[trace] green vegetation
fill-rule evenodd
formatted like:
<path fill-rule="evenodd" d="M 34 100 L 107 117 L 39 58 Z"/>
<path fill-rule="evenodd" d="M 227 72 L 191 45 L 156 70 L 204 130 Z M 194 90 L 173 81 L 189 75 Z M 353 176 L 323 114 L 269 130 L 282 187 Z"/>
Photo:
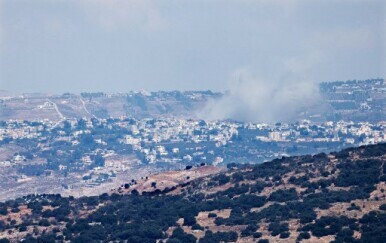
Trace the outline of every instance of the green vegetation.
<path fill-rule="evenodd" d="M 265 242 L 260 226 L 263 221 L 267 223 L 270 236 L 287 240 L 294 232 L 290 231 L 288 220 L 295 219 L 300 222 L 298 241 L 312 237 L 335 236 L 335 242 L 383 242 L 386 238 L 386 204 L 382 204 L 378 210 L 371 211 L 362 217 L 352 218 L 345 216 L 327 216 L 317 217 L 317 209 L 329 209 L 332 204 L 345 202 L 350 203 L 347 211 L 355 210 L 361 212 L 361 205 L 350 202 L 354 200 L 370 200 L 370 193 L 376 189 L 375 184 L 380 183 L 385 167 L 384 158 L 379 156 L 386 154 L 386 143 L 377 145 L 350 149 L 330 154 L 339 160 L 331 163 L 326 153 L 312 156 L 286 157 L 259 165 L 250 165 L 239 168 L 230 168 L 227 172 L 209 177 L 202 181 L 194 181 L 183 186 L 183 191 L 177 195 L 167 195 L 172 189 L 162 191 L 156 188 L 158 183 L 152 182 L 154 191 L 140 194 L 136 189 L 130 194 L 103 194 L 97 197 L 67 198 L 56 195 L 46 195 L 28 196 L 0 204 L 0 215 L 7 215 L 18 211 L 20 205 L 27 205 L 32 214 L 22 216 L 22 223 L 4 221 L 0 221 L 0 231 L 11 230 L 23 233 L 37 226 L 41 227 L 54 226 L 44 233 L 36 228 L 36 234 L 28 234 L 25 239 L 29 242 L 53 242 L 57 241 L 86 242 L 155 242 L 159 240 L 170 243 L 183 242 L 235 242 L 240 236 Z M 224 232 L 216 232 L 201 226 L 195 217 L 201 212 L 210 212 L 207 217 L 213 220 L 217 226 L 241 226 L 239 231 L 231 230 Z M 223 218 L 212 210 L 232 209 L 229 218 Z M 186 227 L 194 231 L 204 231 L 204 236 L 200 239 L 184 230 Z M 231 186 L 225 190 L 209 193 L 213 188 L 219 188 L 226 184 Z M 361 240 L 354 239 L 355 230 L 361 233 Z M 345 187 L 345 190 L 331 188 L 332 183 L 337 187 Z M 264 190 L 271 190 L 269 194 L 260 194 Z M 183 226 L 176 222 L 183 218 Z M 288 178 L 288 184 L 284 183 L 284 178 Z M 0 242 L 7 242 L 7 239 L 0 239 Z"/>

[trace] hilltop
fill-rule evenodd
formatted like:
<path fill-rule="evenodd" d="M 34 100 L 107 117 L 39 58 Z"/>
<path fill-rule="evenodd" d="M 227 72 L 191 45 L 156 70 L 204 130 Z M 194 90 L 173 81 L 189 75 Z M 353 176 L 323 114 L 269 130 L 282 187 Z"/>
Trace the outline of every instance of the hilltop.
<path fill-rule="evenodd" d="M 206 117 L 202 112 L 204 107 L 208 107 L 214 102 L 221 100 L 227 93 L 207 91 L 159 91 L 155 92 L 141 91 L 130 91 L 125 93 L 86 92 L 78 94 L 67 93 L 61 94 L 35 93 L 25 93 L 9 92 L 0 90 L 0 120 L 23 120 L 38 121 L 46 119 L 53 121 L 59 121 L 64 119 L 95 118 L 109 118 L 130 117 L 138 119 L 149 118 L 201 118 Z M 296 120 L 307 119 L 318 121 L 335 120 L 349 120 L 359 122 L 377 122 L 385 120 L 386 82 L 381 77 L 376 79 L 324 82 L 319 84 L 319 93 L 321 100 L 314 106 L 306 109 L 295 115 Z"/>
<path fill-rule="evenodd" d="M 139 181 L 126 181 L 115 191 L 92 197 L 83 197 L 78 199 L 56 195 L 32 195 L 0 204 L 0 242 L 26 240 L 23 242 L 53 242 L 57 241 L 86 242 L 116 241 L 133 242 L 282 242 L 385 242 L 386 236 L 386 164 L 386 143 L 347 149 L 337 152 L 283 158 L 257 165 L 245 165 L 229 164 L 227 170 L 213 171 L 210 167 L 188 168 L 181 172 L 154 175 Z M 194 178 L 195 172 L 209 173 L 203 177 Z M 179 178 L 173 182 L 172 177 Z"/>
<path fill-rule="evenodd" d="M 79 118 L 116 118 L 124 116 L 130 117 L 141 118 L 177 117 L 178 118 L 186 117 L 193 118 L 194 114 L 191 112 L 203 107 L 208 100 L 220 98 L 222 94 L 209 91 L 172 91 L 168 92 L 164 91 L 154 92 L 138 91 L 134 91 L 127 93 L 114 93 L 112 94 L 99 92 L 95 93 L 85 93 L 77 94 L 65 93 L 61 95 L 57 95 L 41 93 L 35 93 L 17 94 L 4 92 L 0 92 L 0 120 L 8 120 L 12 119 L 21 120 L 34 120 L 32 121 L 47 119 L 53 121 L 59 121 L 64 119 Z"/>

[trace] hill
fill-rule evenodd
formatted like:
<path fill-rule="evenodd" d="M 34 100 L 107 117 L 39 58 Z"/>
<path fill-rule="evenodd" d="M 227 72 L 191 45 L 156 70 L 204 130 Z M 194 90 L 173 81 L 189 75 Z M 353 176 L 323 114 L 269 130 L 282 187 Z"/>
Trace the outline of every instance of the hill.
<path fill-rule="evenodd" d="M 115 94 L 99 93 L 89 93 L 73 94 L 67 93 L 60 95 L 54 95 L 41 93 L 33 94 L 19 94 L 5 93 L 0 91 L 0 120 L 8 120 L 12 119 L 21 120 L 34 120 L 32 121 L 47 119 L 53 121 L 58 121 L 67 118 L 107 118 L 111 117 L 116 118 L 124 116 L 139 118 L 149 118 L 172 117 L 181 118 L 185 117 L 194 118 L 194 112 L 203 107 L 207 101 L 219 98 L 222 94 L 209 91 L 184 91 L 186 92 L 174 91 L 166 92 L 162 91 L 149 93 L 145 92 L 113 93 Z"/>
<path fill-rule="evenodd" d="M 24 242 L 60 242 L 64 241 L 79 242 L 166 242 L 170 243 L 183 242 L 357 242 L 385 242 L 386 238 L 386 165 L 386 144 L 379 144 L 346 149 L 339 152 L 293 157 L 285 157 L 258 165 L 229 165 L 228 170 L 191 180 L 179 178 L 180 183 L 162 187 L 161 176 L 150 176 L 142 183 L 135 181 L 128 181 L 115 191 L 94 197 L 68 198 L 57 195 L 32 195 L 0 204 L 0 242 L 16 242 L 24 239 Z M 186 177 L 194 175 L 192 171 Z"/>
<path fill-rule="evenodd" d="M 19 93 L 0 90 L 0 120 L 23 120 L 38 121 L 46 119 L 56 122 L 64 119 L 95 118 L 117 118 L 125 116 L 138 119 L 149 118 L 203 118 L 206 114 L 201 114 L 205 106 L 210 110 L 211 105 L 224 97 L 226 93 L 207 91 L 159 91 L 155 92 L 139 91 L 130 91 L 123 93 L 86 92 L 78 94 L 66 93 L 62 94 L 36 93 Z M 315 106 L 306 109 L 295 115 L 294 120 L 307 119 L 320 122 L 331 120 L 335 121 L 344 120 L 358 122 L 370 122 L 374 123 L 386 120 L 386 95 L 384 91 L 386 87 L 385 79 L 378 78 L 374 79 L 339 81 L 320 83 L 319 91 L 320 99 Z"/>

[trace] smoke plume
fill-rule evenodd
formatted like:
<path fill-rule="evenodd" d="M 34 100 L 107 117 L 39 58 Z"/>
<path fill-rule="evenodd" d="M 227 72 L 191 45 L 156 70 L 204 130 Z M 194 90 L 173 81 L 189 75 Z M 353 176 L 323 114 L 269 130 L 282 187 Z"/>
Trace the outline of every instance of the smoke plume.
<path fill-rule="evenodd" d="M 204 109 L 200 112 L 199 116 L 203 118 L 211 120 L 224 119 L 231 119 L 244 121 L 263 122 L 270 122 L 289 121 L 297 118 L 299 113 L 306 110 L 320 101 L 319 89 L 317 84 L 311 80 L 305 78 L 295 77 L 290 73 L 276 77 L 259 77 L 259 75 L 252 73 L 246 69 L 241 69 L 234 72 L 228 86 L 228 90 L 221 99 L 209 101 Z"/>

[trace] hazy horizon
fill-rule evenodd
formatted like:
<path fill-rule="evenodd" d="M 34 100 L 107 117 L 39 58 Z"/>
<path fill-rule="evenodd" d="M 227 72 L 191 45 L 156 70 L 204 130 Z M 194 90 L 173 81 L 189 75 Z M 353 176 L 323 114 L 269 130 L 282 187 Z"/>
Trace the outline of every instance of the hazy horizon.
<path fill-rule="evenodd" d="M 0 0 L 0 89 L 28 93 L 75 93 L 100 91 L 110 93 L 137 90 L 157 91 L 186 90 L 210 90 L 222 92 L 229 91 L 220 99 L 209 103 L 201 110 L 203 118 L 218 119 L 230 118 L 254 120 L 267 120 L 284 119 L 319 102 L 318 82 L 341 80 L 359 80 L 386 76 L 386 2 L 378 0 L 365 1 L 316 1 L 294 0 L 285 1 L 251 0 L 234 1 L 230 0 L 197 1 L 103 0 L 66 0 L 54 1 Z"/>
<path fill-rule="evenodd" d="M 279 1 L 162 1 L 132 0 L 126 1 L 114 0 L 52 1 L 0 0 L 0 89 L 21 92 L 76 93 L 89 91 L 122 92 L 133 90 L 206 90 L 223 91 L 232 89 L 241 78 L 234 74 L 247 73 L 251 80 L 264 80 L 257 83 L 278 83 L 285 85 L 299 81 L 312 83 L 325 81 L 363 79 L 386 76 L 385 46 L 386 40 L 386 1 L 305 1 L 301 0 Z"/>

